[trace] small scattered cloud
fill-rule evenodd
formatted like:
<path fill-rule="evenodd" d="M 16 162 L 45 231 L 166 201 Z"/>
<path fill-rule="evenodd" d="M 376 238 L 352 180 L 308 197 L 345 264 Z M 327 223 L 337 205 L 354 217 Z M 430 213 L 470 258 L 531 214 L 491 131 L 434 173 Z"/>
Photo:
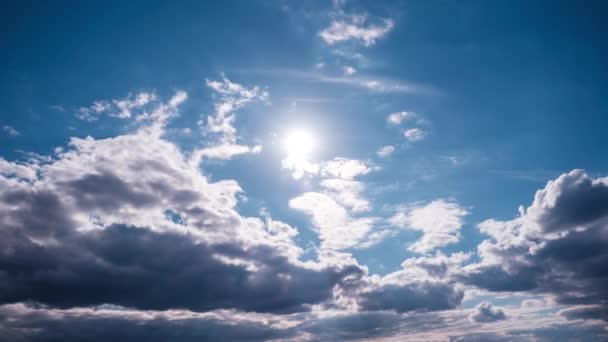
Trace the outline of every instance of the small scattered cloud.
<path fill-rule="evenodd" d="M 330 22 L 330 26 L 321 31 L 319 35 L 327 45 L 331 45 L 352 40 L 362 42 L 364 46 L 368 47 L 374 45 L 378 39 L 383 37 L 392 30 L 394 23 L 392 19 L 380 19 L 377 24 L 367 24 L 368 20 L 368 15 L 342 15 Z"/>
<path fill-rule="evenodd" d="M 357 71 L 354 67 L 350 66 L 344 66 L 343 69 L 344 74 L 348 76 L 354 75 Z"/>
<path fill-rule="evenodd" d="M 15 137 L 21 135 L 21 133 L 13 127 L 8 125 L 5 125 L 2 127 L 4 132 L 8 135 L 12 137 Z"/>
<path fill-rule="evenodd" d="M 402 111 L 398 112 L 395 112 L 388 115 L 386 121 L 391 125 L 399 125 L 403 122 L 407 121 L 412 120 L 418 117 L 419 116 L 415 113 L 410 111 Z"/>
<path fill-rule="evenodd" d="M 420 141 L 424 139 L 426 135 L 425 131 L 419 128 L 411 128 L 413 129 L 409 129 L 405 130 L 403 134 L 407 140 L 411 142 L 415 142 Z"/>
<path fill-rule="evenodd" d="M 78 119 L 91 122 L 99 119 L 101 115 L 105 114 L 111 117 L 114 117 L 122 119 L 127 119 L 132 117 L 135 110 L 139 114 L 145 114 L 143 111 L 147 105 L 157 100 L 156 94 L 151 92 L 141 92 L 134 95 L 130 93 L 126 98 L 111 100 L 98 100 L 93 102 L 93 104 L 87 107 L 80 107 L 75 115 Z"/>
<path fill-rule="evenodd" d="M 490 302 L 484 301 L 475 306 L 469 317 L 472 322 L 481 323 L 486 323 L 504 320 L 507 318 L 503 310 L 497 307 L 494 307 Z"/>
<path fill-rule="evenodd" d="M 376 153 L 380 158 L 387 158 L 393 154 L 395 150 L 395 147 L 391 145 L 387 145 L 378 149 Z"/>

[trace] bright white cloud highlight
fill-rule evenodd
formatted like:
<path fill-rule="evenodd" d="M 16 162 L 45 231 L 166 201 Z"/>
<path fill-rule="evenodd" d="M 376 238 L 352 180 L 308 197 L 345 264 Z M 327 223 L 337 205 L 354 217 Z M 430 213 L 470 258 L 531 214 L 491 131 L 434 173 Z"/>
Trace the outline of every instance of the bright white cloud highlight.
<path fill-rule="evenodd" d="M 455 202 L 443 199 L 438 199 L 424 205 L 416 205 L 400 209 L 389 221 L 393 225 L 422 232 L 423 236 L 407 249 L 419 253 L 427 253 L 437 248 L 442 247 L 451 243 L 457 243 L 460 239 L 460 235 L 459 231 L 463 224 L 463 218 L 470 213 Z"/>
<path fill-rule="evenodd" d="M 395 150 L 395 147 L 391 145 L 387 145 L 378 149 L 376 153 L 379 157 L 384 158 L 386 158 L 393 154 Z"/>
<path fill-rule="evenodd" d="M 317 230 L 322 243 L 321 247 L 331 249 L 342 249 L 354 247 L 363 241 L 372 227 L 373 223 L 373 218 L 354 218 L 348 213 L 346 209 L 329 196 L 325 194 L 316 192 L 307 192 L 289 201 L 289 206 L 294 209 L 300 210 L 312 216 L 313 225 Z"/>
<path fill-rule="evenodd" d="M 238 138 L 237 130 L 234 125 L 236 120 L 236 111 L 248 104 L 255 101 L 266 102 L 269 96 L 268 92 L 256 86 L 249 88 L 237 83 L 230 81 L 227 77 L 223 76 L 221 81 L 215 81 L 207 80 L 206 85 L 215 92 L 217 99 L 214 105 L 214 112 L 207 116 L 206 124 L 204 121 L 198 123 L 203 126 L 203 131 L 211 140 L 201 152 L 200 156 L 212 159 L 228 160 L 237 155 L 248 153 L 259 153 L 261 150 L 261 146 L 250 146 L 242 145 L 237 142 Z"/>
<path fill-rule="evenodd" d="M 411 142 L 417 142 L 422 140 L 425 138 L 426 134 L 422 129 L 418 128 L 412 128 L 412 129 L 405 130 L 403 134 L 406 139 Z"/>
<path fill-rule="evenodd" d="M 417 116 L 414 112 L 408 111 L 402 111 L 398 112 L 392 113 L 387 116 L 387 122 L 392 125 L 398 125 L 402 123 L 403 122 L 416 118 Z"/>
<path fill-rule="evenodd" d="M 342 68 L 345 75 L 349 76 L 353 75 L 358 72 L 357 71 L 354 67 L 350 66 L 346 66 Z"/>
<path fill-rule="evenodd" d="M 157 95 L 151 92 L 141 92 L 134 95 L 130 93 L 126 98 L 111 100 L 95 100 L 91 106 L 79 108 L 75 115 L 79 119 L 85 121 L 97 121 L 101 115 L 105 114 L 109 116 L 124 119 L 130 118 L 136 113 L 143 115 L 145 115 L 146 106 L 157 101 Z"/>
<path fill-rule="evenodd" d="M 351 40 L 360 41 L 367 47 L 374 45 L 376 41 L 384 36 L 393 29 L 394 23 L 392 19 L 381 19 L 379 24 L 375 24 L 366 25 L 368 17 L 365 15 L 344 15 L 343 17 L 332 21 L 329 27 L 321 31 L 319 34 L 326 44 L 330 45 Z"/>

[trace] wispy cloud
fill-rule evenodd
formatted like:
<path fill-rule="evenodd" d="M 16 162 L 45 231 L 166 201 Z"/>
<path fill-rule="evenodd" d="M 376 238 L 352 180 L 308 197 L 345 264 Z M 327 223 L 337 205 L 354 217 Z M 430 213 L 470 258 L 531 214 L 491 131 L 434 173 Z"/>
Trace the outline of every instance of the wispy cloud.
<path fill-rule="evenodd" d="M 376 153 L 379 157 L 384 158 L 386 158 L 393 154 L 395 150 L 395 147 L 391 145 L 387 145 L 378 149 Z"/>
<path fill-rule="evenodd" d="M 348 15 L 343 14 L 338 18 L 331 21 L 329 26 L 320 32 L 319 36 L 323 39 L 326 44 L 331 45 L 341 42 L 353 40 L 362 42 L 364 46 L 368 47 L 376 43 L 376 41 L 386 35 L 394 27 L 394 23 L 392 19 L 380 19 L 379 24 L 367 24 L 368 16 L 364 14 Z"/>
<path fill-rule="evenodd" d="M 241 72 L 264 75 L 273 77 L 288 78 L 308 82 L 321 83 L 359 88 L 374 93 L 404 93 L 427 94 L 437 94 L 439 91 L 431 86 L 389 78 L 382 76 L 366 75 L 360 72 L 355 76 L 332 75 L 320 72 L 319 70 L 302 70 L 277 68 L 278 69 L 268 69 L 244 70 Z"/>
<path fill-rule="evenodd" d="M 234 125 L 236 118 L 236 111 L 248 104 L 255 101 L 267 102 L 269 96 L 268 92 L 256 86 L 249 88 L 235 82 L 230 81 L 226 76 L 222 75 L 222 79 L 218 81 L 214 80 L 206 80 L 206 86 L 213 90 L 217 98 L 214 107 L 214 112 L 210 114 L 206 117 L 206 122 L 202 120 L 198 122 L 202 127 L 203 133 L 210 138 L 205 148 L 197 152 L 199 156 L 211 159 L 227 160 L 237 155 L 248 153 L 259 153 L 262 149 L 261 145 L 251 146 L 240 145 L 237 142 L 238 137 L 237 130 Z"/>
<path fill-rule="evenodd" d="M 75 115 L 79 119 L 85 121 L 97 121 L 101 115 L 106 115 L 122 119 L 127 119 L 132 117 L 135 112 L 141 114 L 145 107 L 147 105 L 157 100 L 156 94 L 151 92 L 140 92 L 134 95 L 130 93 L 126 98 L 110 100 L 97 100 L 93 102 L 93 104 L 87 107 L 80 107 Z"/>
<path fill-rule="evenodd" d="M 19 136 L 21 133 L 13 127 L 8 125 L 4 125 L 3 127 L 3 131 L 10 136 L 15 137 L 15 136 Z"/>
<path fill-rule="evenodd" d="M 403 133 L 406 139 L 411 142 L 415 142 L 420 141 L 424 139 L 426 135 L 425 131 L 419 128 L 413 128 L 407 130 Z"/>

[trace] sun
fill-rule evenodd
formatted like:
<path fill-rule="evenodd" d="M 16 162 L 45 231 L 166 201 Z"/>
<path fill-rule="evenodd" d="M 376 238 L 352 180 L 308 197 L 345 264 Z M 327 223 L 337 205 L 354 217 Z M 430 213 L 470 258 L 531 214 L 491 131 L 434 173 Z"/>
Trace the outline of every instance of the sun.
<path fill-rule="evenodd" d="M 284 140 L 283 145 L 288 158 L 294 160 L 306 160 L 314 151 L 317 147 L 317 141 L 314 135 L 309 132 L 305 130 L 297 130 L 288 134 Z"/>

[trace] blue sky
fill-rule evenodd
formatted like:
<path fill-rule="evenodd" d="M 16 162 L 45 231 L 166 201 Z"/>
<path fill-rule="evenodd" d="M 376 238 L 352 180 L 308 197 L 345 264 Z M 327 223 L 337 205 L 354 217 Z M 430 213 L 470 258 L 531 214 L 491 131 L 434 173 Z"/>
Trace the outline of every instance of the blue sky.
<path fill-rule="evenodd" d="M 129 331 L 143 338 L 151 338 L 128 324 L 138 319 L 142 326 L 159 329 L 159 339 L 248 340 L 402 340 L 408 336 L 416 340 L 550 340 L 557 334 L 568 340 L 584 336 L 591 340 L 606 339 L 608 188 L 607 134 L 608 74 L 603 3 L 557 1 L 389 1 L 344 1 L 108 2 L 7 2 L 0 19 L 0 210 L 6 235 L 0 267 L 7 284 L 0 309 L 5 335 L 29 339 L 78 338 L 76 331 L 94 334 L 90 323 L 113 326 L 118 337 Z M 42 335 L 24 335 L 6 319 L 12 316 Z M 177 310 L 187 333 L 179 338 L 169 310 Z M 114 279 L 106 289 L 89 285 L 99 278 Z M 184 296 L 158 293 L 183 287 Z M 183 269 L 183 259 L 193 259 L 194 269 Z"/>

